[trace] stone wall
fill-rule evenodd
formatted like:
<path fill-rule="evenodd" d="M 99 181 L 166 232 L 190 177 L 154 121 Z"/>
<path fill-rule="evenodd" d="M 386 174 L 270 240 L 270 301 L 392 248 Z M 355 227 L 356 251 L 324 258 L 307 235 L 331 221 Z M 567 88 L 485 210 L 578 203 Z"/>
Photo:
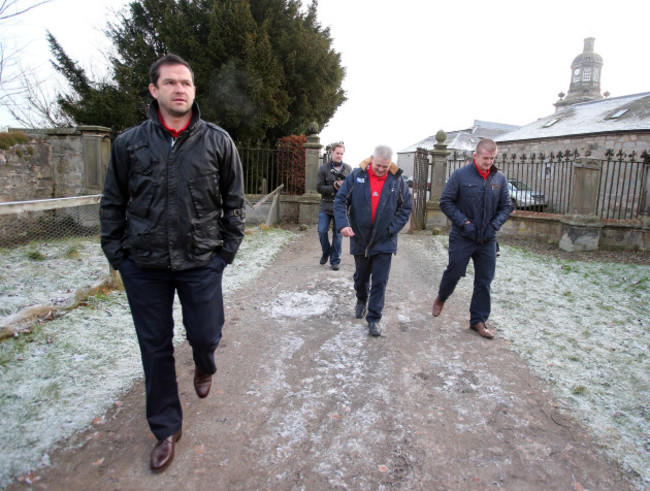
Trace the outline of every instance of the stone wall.
<path fill-rule="evenodd" d="M 6 150 L 0 150 L 0 202 L 22 201 L 68 197 L 96 194 L 101 192 L 104 176 L 110 153 L 110 132 L 109 128 L 84 126 L 85 127 L 35 130 L 22 130 L 29 138 L 28 143 L 15 145 Z"/>
<path fill-rule="evenodd" d="M 637 133 L 616 133 L 592 135 L 570 136 L 552 139 L 538 139 L 513 142 L 498 142 L 500 158 L 504 155 L 510 155 L 514 153 L 518 155 L 544 154 L 555 153 L 559 151 L 573 150 L 577 149 L 581 156 L 600 159 L 604 159 L 606 149 L 622 150 L 629 156 L 633 151 L 638 155 L 650 148 L 650 132 L 639 132 Z"/>
<path fill-rule="evenodd" d="M 54 197 L 54 171 L 50 157 L 51 148 L 48 139 L 32 137 L 27 143 L 14 145 L 6 150 L 0 150 L 0 202 L 20 201 L 38 199 L 48 199 Z"/>

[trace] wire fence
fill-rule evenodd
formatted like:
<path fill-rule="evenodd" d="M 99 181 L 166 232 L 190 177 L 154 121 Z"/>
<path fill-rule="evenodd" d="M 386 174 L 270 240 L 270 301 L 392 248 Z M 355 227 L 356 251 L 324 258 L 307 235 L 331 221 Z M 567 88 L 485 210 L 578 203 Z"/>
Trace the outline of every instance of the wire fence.
<path fill-rule="evenodd" d="M 42 240 L 62 239 L 72 237 L 87 237 L 99 235 L 99 202 L 102 195 L 93 195 L 80 197 L 18 202 L 0 203 L 0 247 L 7 248 Z"/>

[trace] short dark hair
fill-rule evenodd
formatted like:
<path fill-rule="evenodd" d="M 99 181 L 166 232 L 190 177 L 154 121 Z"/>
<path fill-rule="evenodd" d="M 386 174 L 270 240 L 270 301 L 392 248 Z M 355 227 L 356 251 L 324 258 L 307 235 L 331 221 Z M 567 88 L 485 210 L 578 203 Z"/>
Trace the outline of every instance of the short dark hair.
<path fill-rule="evenodd" d="M 149 74 L 150 82 L 156 86 L 160 75 L 160 67 L 164 65 L 182 65 L 188 68 L 191 74 L 192 78 L 192 82 L 194 83 L 194 73 L 189 64 L 184 59 L 177 55 L 170 53 L 160 58 L 154 62 L 151 66 L 149 70 Z"/>
<path fill-rule="evenodd" d="M 478 143 L 476 148 L 476 152 L 478 155 L 482 151 L 490 152 L 494 152 L 498 150 L 497 144 L 492 139 L 488 138 L 482 138 Z"/>

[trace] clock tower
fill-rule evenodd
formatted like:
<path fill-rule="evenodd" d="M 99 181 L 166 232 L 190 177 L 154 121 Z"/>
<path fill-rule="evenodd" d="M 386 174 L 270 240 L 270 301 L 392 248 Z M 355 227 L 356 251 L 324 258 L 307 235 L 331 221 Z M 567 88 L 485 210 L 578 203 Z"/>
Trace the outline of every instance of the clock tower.
<path fill-rule="evenodd" d="M 601 56 L 594 52 L 594 38 L 590 37 L 584 40 L 584 51 L 574 59 L 571 68 L 571 80 L 568 93 L 564 99 L 564 94 L 560 94 L 560 99 L 555 104 L 557 110 L 565 106 L 588 101 L 602 99 L 603 95 L 600 92 L 600 85 L 601 73 L 603 62 Z"/>

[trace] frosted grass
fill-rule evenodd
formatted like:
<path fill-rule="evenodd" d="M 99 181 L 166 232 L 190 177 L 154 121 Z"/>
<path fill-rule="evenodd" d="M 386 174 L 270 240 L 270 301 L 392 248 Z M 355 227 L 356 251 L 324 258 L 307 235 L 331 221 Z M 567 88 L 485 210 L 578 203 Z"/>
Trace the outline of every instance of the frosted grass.
<path fill-rule="evenodd" d="M 14 314 L 27 307 L 38 305 L 46 305 L 67 306 L 73 302 L 76 291 L 94 285 L 107 277 L 109 270 L 108 264 L 101 250 L 98 237 L 82 239 L 70 239 L 62 241 L 36 243 L 16 248 L 0 250 L 0 320 Z"/>
<path fill-rule="evenodd" d="M 14 478 L 49 462 L 48 454 L 61 440 L 89 426 L 94 419 L 101 417 L 142 374 L 139 350 L 125 293 L 115 291 L 91 301 L 87 307 L 77 308 L 50 322 L 37 325 L 28 344 L 20 337 L 0 343 L 0 413 L 0 440 L 3 444 L 0 460 L 0 487 L 5 487 Z M 108 265 L 98 245 L 92 241 L 76 241 L 73 245 L 79 256 L 70 258 L 68 243 L 45 243 L 4 251 L 0 257 L 0 303 L 14 297 L 13 308 L 29 306 L 41 302 L 52 303 L 53 294 L 63 302 L 69 302 L 77 286 L 92 280 L 100 281 L 108 272 Z M 248 233 L 233 264 L 225 269 L 223 284 L 224 294 L 232 293 L 257 277 L 280 250 L 293 237 L 293 233 L 277 229 Z M 175 304 L 175 343 L 185 340 L 178 300 Z M 39 261 L 26 260 L 27 255 L 36 251 L 45 256 Z"/>
<path fill-rule="evenodd" d="M 498 261 L 498 278 L 493 284 L 493 313 L 491 321 L 533 369 L 549 382 L 557 395 L 567 402 L 573 415 L 585 423 L 610 455 L 620 461 L 626 469 L 638 475 L 645 485 L 650 485 L 650 267 L 624 264 L 567 261 L 528 253 L 505 245 Z"/>

